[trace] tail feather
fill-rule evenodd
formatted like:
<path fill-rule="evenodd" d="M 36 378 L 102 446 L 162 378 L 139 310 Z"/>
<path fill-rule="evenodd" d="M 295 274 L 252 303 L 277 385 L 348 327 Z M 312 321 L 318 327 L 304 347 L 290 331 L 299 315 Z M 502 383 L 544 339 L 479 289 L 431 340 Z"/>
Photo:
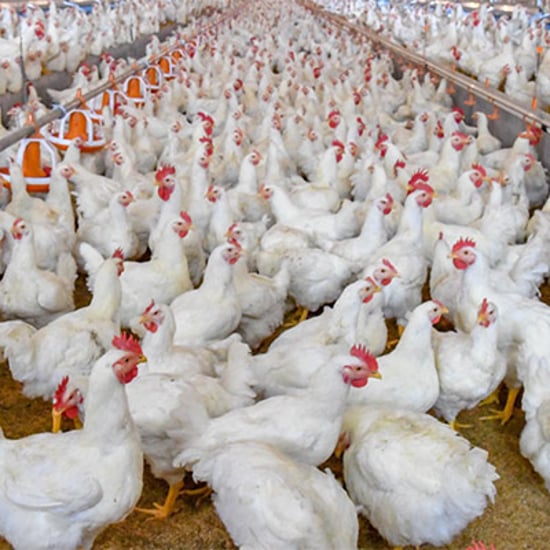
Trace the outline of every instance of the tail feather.
<path fill-rule="evenodd" d="M 533 235 L 522 249 L 510 272 L 511 277 L 517 285 L 521 293 L 526 296 L 531 297 L 540 295 L 539 289 L 550 270 L 550 264 L 546 261 L 548 244 L 543 240 L 545 239 L 537 235 Z"/>
<path fill-rule="evenodd" d="M 5 349 L 12 349 L 16 354 L 18 349 L 24 350 L 28 346 L 29 339 L 34 335 L 37 330 L 35 327 L 21 320 L 13 320 L 0 323 L 0 348 Z"/>
<path fill-rule="evenodd" d="M 61 278 L 66 281 L 69 286 L 72 286 L 76 280 L 77 276 L 77 265 L 72 253 L 66 252 L 62 253 L 58 259 L 56 270 L 57 275 Z"/>
<path fill-rule="evenodd" d="M 104 259 L 100 252 L 87 242 L 81 242 L 79 245 L 78 250 L 80 258 L 85 270 L 88 275 L 87 284 L 88 289 L 93 293 L 95 278 L 96 274 Z"/>

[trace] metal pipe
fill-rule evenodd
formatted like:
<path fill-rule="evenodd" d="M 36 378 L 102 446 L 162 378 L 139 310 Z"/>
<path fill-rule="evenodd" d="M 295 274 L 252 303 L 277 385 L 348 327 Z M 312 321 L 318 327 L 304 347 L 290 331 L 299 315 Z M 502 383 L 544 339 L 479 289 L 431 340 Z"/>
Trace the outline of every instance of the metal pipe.
<path fill-rule="evenodd" d="M 87 101 L 95 97 L 109 89 L 114 85 L 123 81 L 146 68 L 174 50 L 185 45 L 185 41 L 179 41 L 178 43 L 164 50 L 159 54 L 155 56 L 144 57 L 134 63 L 130 69 L 125 72 L 82 94 L 82 98 L 76 98 L 60 106 L 56 106 L 51 109 L 49 113 L 37 120 L 32 124 L 26 124 L 22 127 L 11 131 L 0 139 L 0 151 L 2 151 L 20 140 L 32 135 L 37 129 L 59 118 L 64 115 L 69 111 L 81 107 L 82 101 Z M 207 31 L 211 28 L 217 26 L 226 20 L 234 16 L 239 12 L 237 5 L 230 12 L 210 23 L 198 28 L 190 38 Z"/>
<path fill-rule="evenodd" d="M 347 30 L 367 37 L 372 41 L 381 45 L 406 60 L 444 78 L 471 93 L 485 99 L 492 104 L 505 111 L 521 118 L 527 122 L 539 124 L 546 131 L 550 126 L 550 115 L 538 109 L 534 110 L 515 101 L 505 94 L 497 90 L 486 88 L 476 80 L 451 69 L 430 61 L 422 55 L 414 53 L 384 37 L 378 35 L 369 29 L 364 28 L 350 22 L 343 16 L 328 12 L 308 0 L 304 0 L 302 4 L 309 9 L 329 19 L 338 26 Z"/>

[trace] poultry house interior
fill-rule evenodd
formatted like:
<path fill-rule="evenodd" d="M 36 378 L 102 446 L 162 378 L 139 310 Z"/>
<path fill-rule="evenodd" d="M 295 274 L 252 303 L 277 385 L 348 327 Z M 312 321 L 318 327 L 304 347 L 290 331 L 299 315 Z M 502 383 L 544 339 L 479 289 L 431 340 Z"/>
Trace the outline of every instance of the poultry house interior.
<path fill-rule="evenodd" d="M 546 548 L 550 501 L 550 143 L 550 24 L 543 3 L 397 3 L 368 0 L 279 2 L 275 0 L 145 0 L 135 3 L 0 3 L 0 350 L 0 548 L 189 549 L 276 548 L 505 550 Z"/>

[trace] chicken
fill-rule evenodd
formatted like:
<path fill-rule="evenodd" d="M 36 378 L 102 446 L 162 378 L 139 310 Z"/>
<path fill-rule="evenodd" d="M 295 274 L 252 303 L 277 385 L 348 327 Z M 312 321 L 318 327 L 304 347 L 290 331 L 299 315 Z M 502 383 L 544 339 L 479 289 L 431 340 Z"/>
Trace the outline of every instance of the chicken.
<path fill-rule="evenodd" d="M 437 323 L 447 310 L 441 303 L 433 301 L 427 301 L 416 307 L 411 314 L 406 327 L 396 347 L 389 353 L 378 357 L 379 368 L 383 377 L 381 383 L 373 384 L 362 390 L 351 388 L 348 398 L 349 405 L 366 404 L 395 406 L 405 409 L 420 412 L 426 412 L 431 409 L 437 400 L 439 393 L 439 383 L 431 341 L 432 335 L 432 325 Z"/>
<path fill-rule="evenodd" d="M 122 268 L 121 258 L 113 258 L 104 261 L 96 274 L 93 287 L 93 295 L 91 303 L 87 306 L 65 314 L 52 321 L 46 326 L 38 330 L 21 320 L 9 321 L 0 323 L 0 344 L 13 377 L 23 384 L 23 393 L 28 397 L 40 396 L 50 400 L 61 380 L 66 375 L 87 375 L 94 362 L 109 348 L 112 338 L 120 332 L 117 314 L 119 309 L 121 292 L 119 278 Z"/>
<path fill-rule="evenodd" d="M 112 196 L 107 207 L 92 217 L 79 220 L 77 238 L 79 242 L 85 242 L 97 249 L 104 258 L 111 256 L 115 250 L 121 249 L 125 259 L 140 258 L 144 251 L 140 246 L 140 242 L 132 226 L 127 213 L 127 207 L 136 200 L 130 191 L 123 191 Z"/>
<path fill-rule="evenodd" d="M 194 426 L 226 413 L 232 409 L 250 405 L 254 402 L 255 394 L 250 387 L 252 376 L 248 360 L 249 349 L 247 345 L 235 340 L 228 349 L 228 360 L 220 379 L 199 374 L 190 377 L 160 371 L 150 373 L 146 370 L 127 390 L 130 413 L 139 433 L 145 458 L 150 465 L 153 475 L 166 481 L 170 488 L 163 506 L 156 504 L 153 509 L 137 509 L 158 518 L 166 518 L 172 513 L 177 495 L 182 486 L 186 468 L 174 467 L 173 459 L 180 451 L 187 432 L 193 433 Z M 185 403 L 189 425 L 181 425 L 176 412 Z"/>
<path fill-rule="evenodd" d="M 463 225 L 467 225 L 477 220 L 482 216 L 484 208 L 484 202 L 481 194 L 480 189 L 484 182 L 491 181 L 482 165 L 474 164 L 471 169 L 462 173 L 457 180 L 455 190 L 451 193 L 437 198 L 433 203 L 433 207 L 436 217 L 440 222 L 445 223 Z"/>
<path fill-rule="evenodd" d="M 496 414 L 494 418 L 500 418 L 503 424 L 509 420 L 513 412 L 513 405 L 521 387 L 521 380 L 524 376 L 518 374 L 525 370 L 532 356 L 539 357 L 550 353 L 547 339 L 542 337 L 550 328 L 550 308 L 545 304 L 535 299 L 527 298 L 515 292 L 499 288 L 492 280 L 487 260 L 472 240 L 462 239 L 453 244 L 451 255 L 455 268 L 463 273 L 458 291 L 457 310 L 453 318 L 455 325 L 464 330 L 470 330 L 475 322 L 476 306 L 485 297 L 496 306 L 505 322 L 499 323 L 498 336 L 498 346 L 503 352 L 507 360 L 507 370 L 505 382 L 510 390 L 504 410 Z"/>
<path fill-rule="evenodd" d="M 355 504 L 386 541 L 394 547 L 430 544 L 436 546 L 448 545 L 474 519 L 482 515 L 489 502 L 493 502 L 496 494 L 494 482 L 500 479 L 494 466 L 489 462 L 487 452 L 479 447 L 474 447 L 450 428 L 429 415 L 396 408 L 392 404 L 391 408 L 366 405 L 352 407 L 347 410 L 342 425 L 341 447 L 347 447 L 343 455 L 344 477 L 347 490 Z"/>
<path fill-rule="evenodd" d="M 74 309 L 73 293 L 75 276 L 74 259 L 70 254 L 65 254 L 65 259 L 61 258 L 58 265 L 57 274 L 38 268 L 36 261 L 36 253 L 33 238 L 33 228 L 22 219 L 18 217 L 13 223 L 10 230 L 14 243 L 11 257 L 0 283 L 0 307 L 5 319 L 20 318 L 36 326 L 43 326 L 60 315 Z"/>
<path fill-rule="evenodd" d="M 494 136 L 490 131 L 488 127 L 489 125 L 487 115 L 481 111 L 477 111 L 473 113 L 472 117 L 476 123 L 477 129 L 478 130 L 476 140 L 477 147 L 480 155 L 485 155 L 496 151 L 500 149 L 502 145 L 501 140 Z"/>
<path fill-rule="evenodd" d="M 153 300 L 141 315 L 140 320 L 146 331 L 141 344 L 147 359 L 149 372 L 161 372 L 182 374 L 188 377 L 199 373 L 214 376 L 218 363 L 226 357 L 228 347 L 235 341 L 241 339 L 238 335 L 232 334 L 225 340 L 217 342 L 210 347 L 196 345 L 180 346 L 172 344 L 176 328 L 173 312 L 168 304 L 156 304 Z"/>
<path fill-rule="evenodd" d="M 191 466 L 215 450 L 230 443 L 252 441 L 270 444 L 297 461 L 312 465 L 318 465 L 328 459 L 336 444 L 350 386 L 364 387 L 370 377 L 379 377 L 375 358 L 361 346 L 353 346 L 348 354 L 337 354 L 327 361 L 311 378 L 309 386 L 299 394 L 274 396 L 247 407 L 237 409 L 207 423 L 196 438 L 176 458 L 173 464 Z"/>
<path fill-rule="evenodd" d="M 290 273 L 287 265 L 283 260 L 279 272 L 271 278 L 249 271 L 245 256 L 240 256 L 233 268 L 233 283 L 240 303 L 242 314 L 237 330 L 252 349 L 257 348 L 263 340 L 272 334 L 283 322 L 285 313 L 287 309 L 286 299 L 290 280 Z M 227 233 L 229 243 L 233 239 L 241 245 L 246 255 L 246 248 L 238 239 L 234 239 L 233 232 L 235 225 L 231 225 Z"/>
<path fill-rule="evenodd" d="M 333 242 L 320 242 L 321 246 L 324 250 L 348 260 L 352 265 L 355 273 L 359 273 L 363 271 L 373 255 L 382 245 L 386 243 L 388 237 L 384 222 L 384 217 L 392 213 L 394 205 L 393 197 L 388 193 L 385 195 L 372 202 L 362 225 L 361 230 L 358 236 Z"/>
<path fill-rule="evenodd" d="M 351 550 L 357 547 L 358 529 L 357 513 L 351 501 L 328 468 L 323 473 L 317 468 L 294 461 L 273 446 L 259 442 L 247 441 L 221 446 L 194 466 L 193 475 L 195 479 L 207 482 L 214 492 L 213 500 L 217 512 L 235 543 L 242 548 L 257 548 L 285 550 L 291 548 L 315 548 Z"/>
<path fill-rule="evenodd" d="M 355 207 L 353 202 L 345 199 L 336 213 L 329 213 L 319 210 L 306 210 L 295 205 L 285 190 L 277 185 L 266 186 L 262 184 L 259 191 L 261 196 L 270 202 L 271 208 L 277 222 L 290 227 L 304 231 L 314 242 L 318 239 L 338 240 L 355 236 L 359 229 L 354 211 Z"/>
<path fill-rule="evenodd" d="M 122 290 L 122 296 L 119 314 L 120 323 L 124 327 L 135 327 L 138 317 L 152 299 L 161 303 L 169 303 L 181 294 L 193 288 L 189 273 L 187 262 L 181 242 L 186 236 L 191 225 L 191 220 L 184 211 L 181 216 L 175 219 L 165 226 L 154 253 L 148 261 L 139 262 L 135 261 L 124 261 L 124 270 L 120 279 Z M 97 251 L 85 243 L 81 243 L 79 251 L 86 260 L 86 268 L 93 273 L 101 263 L 102 258 Z"/>
<path fill-rule="evenodd" d="M 267 201 L 258 195 L 257 168 L 262 160 L 262 156 L 258 150 L 253 149 L 242 160 L 237 184 L 233 187 L 227 190 L 228 197 L 232 210 L 236 215 L 240 219 L 253 222 L 258 221 L 265 215 L 269 214 L 270 210 Z"/>
<path fill-rule="evenodd" d="M 174 338 L 174 343 L 181 344 L 199 345 L 225 338 L 236 329 L 241 319 L 242 311 L 234 285 L 232 269 L 242 252 L 242 248 L 236 243 L 220 244 L 213 250 L 209 257 L 201 285 L 196 289 L 185 292 L 173 300 L 170 305 L 176 321 L 176 332 Z"/>
<path fill-rule="evenodd" d="M 97 536 L 110 524 L 121 520 L 132 511 L 142 492 L 143 458 L 138 434 L 129 412 L 124 386 L 136 376 L 139 363 L 144 360 L 139 344 L 131 340 L 116 337 L 113 342 L 115 349 L 110 349 L 96 361 L 92 369 L 87 400 L 85 406 L 86 417 L 83 429 L 60 434 L 45 433 L 33 435 L 17 440 L 4 439 L 0 431 L 0 467 L 4 479 L 0 496 L 0 533 L 16 548 L 52 548 L 72 550 L 78 547 L 91 548 Z"/>
<path fill-rule="evenodd" d="M 532 356 L 529 362 L 527 375 L 523 379 L 524 391 L 522 402 L 522 408 L 525 413 L 525 425 L 521 433 L 519 442 L 521 454 L 529 460 L 535 470 L 543 478 L 546 489 L 550 491 L 550 399 L 548 394 L 550 369 L 547 358 L 543 356 Z"/>
<path fill-rule="evenodd" d="M 432 341 L 440 385 L 440 393 L 434 408 L 437 415 L 445 419 L 454 429 L 457 415 L 464 409 L 472 409 L 496 390 L 506 374 L 506 362 L 497 347 L 497 328 L 498 313 L 495 305 L 484 299 L 478 310 L 477 323 L 470 333 L 459 332 L 433 332 Z"/>
<path fill-rule="evenodd" d="M 103 176 L 100 176 L 88 170 L 80 164 L 70 163 L 63 163 L 67 168 L 68 179 L 74 186 L 76 193 L 76 210 L 79 220 L 92 218 L 107 207 L 113 195 L 124 190 L 119 182 Z"/>
<path fill-rule="evenodd" d="M 399 224 L 397 232 L 394 237 L 378 248 L 371 261 L 383 258 L 387 258 L 395 268 L 399 274 L 385 294 L 385 302 L 384 311 L 387 318 L 396 318 L 399 325 L 403 326 L 407 323 L 406 314 L 422 302 L 421 291 L 427 276 L 427 261 L 424 253 L 423 232 L 423 210 L 431 205 L 434 194 L 434 190 L 427 184 L 418 184 L 407 198 Z"/>
<path fill-rule="evenodd" d="M 67 226 L 60 223 L 61 212 L 52 202 L 29 194 L 21 167 L 15 161 L 10 161 L 11 201 L 5 206 L 5 211 L 16 217 L 21 217 L 31 224 L 35 230 L 33 238 L 35 245 L 37 264 L 39 268 L 55 271 L 61 257 L 71 252 L 75 241 L 74 227 Z M 53 171 L 57 176 L 58 172 L 57 165 Z"/>

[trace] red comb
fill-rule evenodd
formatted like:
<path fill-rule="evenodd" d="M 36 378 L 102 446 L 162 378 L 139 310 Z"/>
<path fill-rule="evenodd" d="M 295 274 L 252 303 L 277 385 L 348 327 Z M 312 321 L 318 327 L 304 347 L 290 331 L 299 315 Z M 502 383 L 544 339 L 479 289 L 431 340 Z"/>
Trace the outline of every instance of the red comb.
<path fill-rule="evenodd" d="M 472 239 L 468 238 L 461 238 L 453 245 L 452 250 L 452 252 L 455 253 L 459 250 L 465 247 L 470 247 L 475 248 L 476 244 Z"/>
<path fill-rule="evenodd" d="M 484 167 L 481 165 L 477 163 L 473 163 L 475 164 L 472 164 L 472 169 L 477 171 L 483 176 L 481 177 L 486 177 L 487 173 Z"/>
<path fill-rule="evenodd" d="M 335 139 L 335 140 L 332 141 L 332 146 L 337 147 L 344 149 L 345 149 L 345 144 L 340 141 Z"/>
<path fill-rule="evenodd" d="M 23 221 L 23 218 L 19 217 L 15 219 L 12 225 L 12 227 L 14 227 L 18 225 L 19 223 Z"/>
<path fill-rule="evenodd" d="M 67 388 L 69 380 L 69 376 L 67 375 L 63 377 L 61 381 L 58 385 L 53 398 L 53 403 L 54 405 L 58 403 L 62 400 L 63 397 Z"/>
<path fill-rule="evenodd" d="M 483 298 L 483 300 L 479 309 L 479 312 L 482 313 L 486 313 L 489 305 L 487 298 Z"/>
<path fill-rule="evenodd" d="M 391 194 L 389 192 L 387 193 L 386 193 L 385 197 L 390 204 L 393 204 L 394 200 Z"/>
<path fill-rule="evenodd" d="M 425 169 L 420 169 L 416 171 L 415 171 L 411 177 L 408 183 L 410 185 L 414 185 L 418 182 L 422 181 L 423 182 L 428 182 L 429 180 L 429 174 L 427 170 Z"/>
<path fill-rule="evenodd" d="M 436 304 L 437 306 L 441 308 L 445 308 L 446 309 L 443 303 L 436 299 L 432 299 L 432 302 Z"/>
<path fill-rule="evenodd" d="M 141 347 L 137 339 L 133 336 L 123 332 L 120 336 L 114 336 L 112 341 L 112 345 L 117 349 L 130 352 L 141 355 L 143 354 Z"/>
<path fill-rule="evenodd" d="M 155 307 L 155 303 L 154 299 L 151 299 L 151 301 L 144 311 L 143 314 L 143 315 L 147 314 Z"/>
<path fill-rule="evenodd" d="M 237 222 L 233 222 L 228 228 L 227 230 L 227 234 L 232 234 L 233 231 L 238 227 L 238 223 Z"/>
<path fill-rule="evenodd" d="M 383 260 L 382 258 L 382 263 L 394 272 L 397 272 L 397 270 L 390 260 L 386 258 L 384 258 Z"/>
<path fill-rule="evenodd" d="M 157 181 L 161 181 L 168 175 L 174 175 L 175 173 L 175 167 L 170 165 L 166 165 L 157 169 L 157 171 L 155 175 Z"/>
<path fill-rule="evenodd" d="M 113 251 L 112 258 L 117 258 L 121 260 L 124 260 L 124 256 L 122 248 L 118 247 L 114 252 Z"/>
<path fill-rule="evenodd" d="M 242 247 L 241 245 L 235 238 L 231 237 L 227 239 L 228 244 L 230 244 L 236 247 L 240 250 L 242 249 Z"/>
<path fill-rule="evenodd" d="M 368 366 L 371 372 L 376 372 L 378 369 L 378 365 L 376 357 L 368 350 L 365 345 L 361 344 L 356 344 L 352 346 L 350 351 L 350 355 L 359 359 L 366 365 Z"/>
<path fill-rule="evenodd" d="M 192 220 L 190 215 L 186 212 L 185 211 L 181 211 L 180 213 L 180 217 L 188 224 L 192 224 Z"/>

